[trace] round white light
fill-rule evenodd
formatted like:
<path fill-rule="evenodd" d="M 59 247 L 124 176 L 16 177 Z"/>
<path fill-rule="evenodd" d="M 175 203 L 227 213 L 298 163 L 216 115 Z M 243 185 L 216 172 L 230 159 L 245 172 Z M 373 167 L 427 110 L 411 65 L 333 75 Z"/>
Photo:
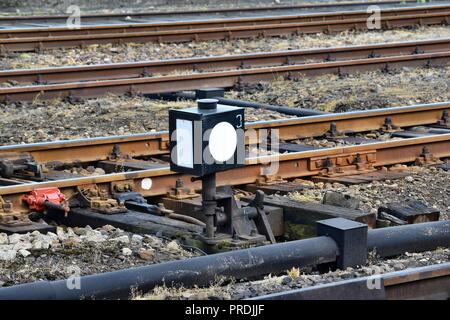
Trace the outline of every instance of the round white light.
<path fill-rule="evenodd" d="M 141 182 L 141 188 L 144 190 L 150 190 L 152 186 L 152 179 L 150 178 L 144 178 Z"/>
<path fill-rule="evenodd" d="M 236 150 L 237 144 L 237 136 L 235 128 L 231 124 L 227 122 L 220 122 L 212 129 L 209 140 L 209 149 L 212 156 L 216 161 L 220 162 L 224 162 L 231 158 Z"/>

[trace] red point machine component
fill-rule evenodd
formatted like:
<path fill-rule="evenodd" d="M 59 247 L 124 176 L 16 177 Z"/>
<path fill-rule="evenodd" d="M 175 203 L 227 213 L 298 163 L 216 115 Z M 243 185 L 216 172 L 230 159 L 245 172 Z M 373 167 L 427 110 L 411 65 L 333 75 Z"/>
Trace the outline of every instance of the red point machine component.
<path fill-rule="evenodd" d="M 22 199 L 24 201 L 29 205 L 29 208 L 37 212 L 43 212 L 49 209 L 53 209 L 63 211 L 66 216 L 70 209 L 69 210 L 68 204 L 64 195 L 58 188 L 54 187 L 49 187 L 47 188 L 39 188 L 32 191 L 28 194 L 23 196 Z"/>

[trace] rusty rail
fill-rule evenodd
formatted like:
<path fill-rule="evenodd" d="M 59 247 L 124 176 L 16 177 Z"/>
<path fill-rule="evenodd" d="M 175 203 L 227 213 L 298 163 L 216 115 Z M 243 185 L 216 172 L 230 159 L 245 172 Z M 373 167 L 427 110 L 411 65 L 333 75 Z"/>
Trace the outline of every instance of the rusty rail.
<path fill-rule="evenodd" d="M 334 61 L 405 55 L 412 55 L 450 51 L 450 38 L 390 43 L 385 43 L 366 45 L 298 50 L 230 55 L 181 59 L 134 62 L 94 65 L 62 67 L 37 69 L 13 70 L 0 71 L 0 83 L 12 81 L 22 84 L 53 84 L 69 82 L 94 81 L 148 77 L 155 75 L 166 75 L 176 71 L 195 71 L 199 72 L 220 71 L 234 69 L 243 69 L 303 64 L 315 61 Z"/>
<path fill-rule="evenodd" d="M 332 114 L 302 118 L 296 118 L 280 120 L 262 121 L 246 124 L 247 129 L 274 129 L 278 130 L 279 138 L 286 141 L 302 138 L 322 136 L 328 132 L 332 123 L 336 124 L 336 130 L 343 132 L 361 132 L 381 129 L 384 124 L 386 118 L 390 118 L 393 124 L 399 127 L 405 127 L 432 124 L 440 120 L 445 111 L 450 112 L 450 102 L 439 103 L 360 111 L 336 114 Z M 129 135 L 49 142 L 0 146 L 0 154 L 13 153 L 30 153 L 38 163 L 47 163 L 53 161 L 69 162 L 76 160 L 83 162 L 99 161 L 107 159 L 116 144 L 122 152 L 133 157 L 154 156 L 168 153 L 168 145 L 169 137 L 167 131 Z"/>
<path fill-rule="evenodd" d="M 426 146 L 428 154 L 436 158 L 450 157 L 450 134 L 440 134 L 421 137 L 332 148 L 328 148 L 247 159 L 246 166 L 217 174 L 217 185 L 239 185 L 253 183 L 262 176 L 262 169 L 266 168 L 276 161 L 279 166 L 277 175 L 285 179 L 318 175 L 324 169 L 324 159 L 332 159 L 333 162 L 351 166 L 356 155 L 362 156 L 367 163 L 374 167 L 379 167 L 402 163 L 414 162 L 423 152 Z M 246 127 L 251 129 L 279 128 L 280 138 L 286 140 L 319 135 L 326 133 L 333 122 L 339 131 L 358 132 L 380 129 L 388 117 L 395 126 L 404 127 L 437 123 L 449 110 L 449 104 L 434 104 L 419 106 L 343 114 L 335 114 L 288 120 L 253 123 Z M 110 154 L 115 144 L 119 145 L 122 152 L 132 157 L 153 154 L 167 153 L 167 132 L 122 137 L 102 138 L 48 143 L 29 145 L 5 146 L 0 148 L 2 155 L 9 152 L 30 153 L 37 162 L 44 163 L 51 161 L 59 161 L 66 162 L 78 160 L 93 161 L 104 159 Z M 145 196 L 155 196 L 165 194 L 173 188 L 177 179 L 182 179 L 186 188 L 200 188 L 200 181 L 192 182 L 190 176 L 177 174 L 170 171 L 167 164 L 153 169 L 103 175 L 35 183 L 26 183 L 4 187 L 0 187 L 0 194 L 6 200 L 12 201 L 17 208 L 23 206 L 20 196 L 36 188 L 53 186 L 60 188 L 69 198 L 75 193 L 77 185 L 96 184 L 100 187 L 109 189 L 112 184 L 129 180 L 134 190 Z"/>
<path fill-rule="evenodd" d="M 277 161 L 280 165 L 277 175 L 284 179 L 288 179 L 318 175 L 323 169 L 320 164 L 327 158 L 332 158 L 344 162 L 358 154 L 364 154 L 374 167 L 387 166 L 402 163 L 414 162 L 422 153 L 425 145 L 431 154 L 438 158 L 450 157 L 450 133 L 425 137 L 368 144 L 290 153 L 277 156 L 265 156 L 247 159 L 246 166 L 218 173 L 217 178 L 217 186 L 255 183 L 261 175 L 262 169 Z M 0 187 L 0 193 L 6 200 L 8 195 L 23 194 L 38 188 L 49 187 L 58 187 L 69 195 L 75 192 L 74 187 L 89 184 L 102 185 L 107 188 L 112 183 L 126 180 L 130 180 L 136 192 L 141 193 L 144 197 L 163 195 L 172 190 L 177 179 L 182 179 L 186 188 L 200 189 L 201 182 L 191 182 L 191 176 L 176 174 L 170 171 L 169 166 L 161 168 L 103 175 L 35 183 L 28 183 L 4 187 Z M 147 180 L 151 178 L 151 188 L 147 189 Z M 20 200 L 16 203 L 20 206 Z"/>
<path fill-rule="evenodd" d="M 295 80 L 298 76 L 314 76 L 331 73 L 336 74 L 354 73 L 364 71 L 387 70 L 404 66 L 416 67 L 423 66 L 438 66 L 448 64 L 450 57 L 450 51 L 420 54 L 351 60 L 271 67 L 200 73 L 185 75 L 172 75 L 157 77 L 122 79 L 80 82 L 20 87 L 0 88 L 0 102 L 19 101 L 28 101 L 69 98 L 91 98 L 109 93 L 120 94 L 147 94 L 199 89 L 209 87 L 219 87 L 228 88 L 240 83 L 253 83 L 263 81 L 270 81 L 282 77 Z"/>
<path fill-rule="evenodd" d="M 278 11 L 295 10 L 307 10 L 344 8 L 355 8 L 372 5 L 384 6 L 405 5 L 418 4 L 417 0 L 386 0 L 382 1 L 375 1 L 371 2 L 363 1 L 349 2 L 327 3 L 301 4 L 249 7 L 229 8 L 219 9 L 197 10 L 175 11 L 164 11 L 129 13 L 86 14 L 81 17 L 83 22 L 89 22 L 91 23 L 101 21 L 117 21 L 135 19 L 149 19 L 167 16 L 171 18 L 175 16 L 182 17 L 195 15 L 200 16 L 213 17 L 218 15 L 229 14 L 236 16 L 242 14 L 249 14 L 263 12 L 270 12 L 272 15 Z M 0 25 L 11 26 L 23 23 L 65 23 L 69 17 L 68 15 L 56 15 L 40 16 L 35 15 L 31 16 L 0 16 Z"/>
<path fill-rule="evenodd" d="M 166 23 L 115 25 L 84 27 L 80 29 L 57 28 L 31 29 L 8 29 L 0 32 L 0 52 L 15 51 L 29 51 L 70 47 L 82 47 L 93 44 L 105 44 L 109 43 L 120 44 L 128 42 L 173 42 L 218 40 L 240 38 L 253 38 L 259 36 L 274 36 L 305 33 L 336 32 L 352 29 L 367 30 L 367 18 L 371 15 L 364 11 L 345 12 L 288 16 L 281 16 L 250 18 Z M 450 23 L 450 6 L 426 6 L 422 7 L 393 9 L 382 10 L 380 22 L 383 29 L 415 25 L 425 25 L 446 24 Z"/>

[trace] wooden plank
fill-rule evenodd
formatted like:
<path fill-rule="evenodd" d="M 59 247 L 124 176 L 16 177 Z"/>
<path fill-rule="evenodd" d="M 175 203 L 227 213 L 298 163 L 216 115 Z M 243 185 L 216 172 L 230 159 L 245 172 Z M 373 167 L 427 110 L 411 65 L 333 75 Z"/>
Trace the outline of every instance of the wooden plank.
<path fill-rule="evenodd" d="M 408 224 L 419 223 L 424 222 L 435 221 L 439 221 L 440 212 L 439 210 L 426 206 L 425 204 L 419 201 L 415 200 L 409 200 L 401 202 L 389 203 L 383 206 L 379 207 L 378 212 L 381 213 L 386 213 L 404 221 L 408 222 Z"/>
<path fill-rule="evenodd" d="M 179 236 L 183 234 L 189 235 L 192 232 L 197 233 L 201 233 L 203 228 L 199 226 L 168 218 L 129 210 L 125 213 L 110 215 L 102 214 L 89 209 L 73 208 L 68 216 L 69 217 L 58 217 L 58 221 L 65 225 L 75 227 L 75 226 L 84 227 L 88 225 L 94 228 L 101 227 L 107 224 L 130 232 L 152 234 L 161 233 L 167 237 L 172 237 Z"/>
<path fill-rule="evenodd" d="M 368 224 L 371 228 L 375 227 L 376 219 L 375 214 L 368 213 L 358 210 L 310 202 L 299 202 L 285 197 L 273 196 L 266 196 L 263 204 L 275 207 L 279 207 L 283 209 L 284 219 L 286 221 L 294 223 L 315 226 L 316 221 L 326 219 L 340 217 Z M 242 201 L 251 201 L 253 197 L 244 197 Z"/>
<path fill-rule="evenodd" d="M 29 232 L 38 231 L 42 233 L 52 232 L 56 232 L 56 227 L 51 225 L 40 223 L 32 222 L 28 225 L 23 225 L 19 226 L 0 224 L 0 233 L 4 233 L 9 234 L 17 233 L 24 234 Z"/>

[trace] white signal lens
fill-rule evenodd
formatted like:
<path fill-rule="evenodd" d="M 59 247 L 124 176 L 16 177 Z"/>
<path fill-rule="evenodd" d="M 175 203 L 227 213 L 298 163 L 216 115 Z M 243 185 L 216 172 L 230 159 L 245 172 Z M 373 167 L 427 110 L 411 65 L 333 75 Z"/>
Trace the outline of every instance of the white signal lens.
<path fill-rule="evenodd" d="M 235 129 L 230 123 L 226 122 L 220 122 L 212 129 L 209 140 L 209 149 L 212 156 L 216 161 L 221 162 L 225 162 L 233 156 L 235 152 L 237 145 L 237 134 Z"/>

